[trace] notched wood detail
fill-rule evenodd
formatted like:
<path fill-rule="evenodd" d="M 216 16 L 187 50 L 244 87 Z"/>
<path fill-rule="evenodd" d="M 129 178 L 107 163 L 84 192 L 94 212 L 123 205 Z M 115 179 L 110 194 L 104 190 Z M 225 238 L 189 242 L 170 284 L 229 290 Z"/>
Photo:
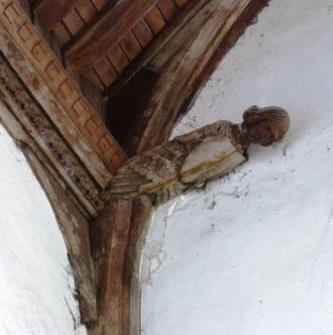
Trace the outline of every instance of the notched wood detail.
<path fill-rule="evenodd" d="M 26 130 L 27 133 L 34 138 L 40 148 L 56 168 L 60 175 L 64 179 L 84 205 L 89 213 L 94 217 L 97 212 L 103 208 L 104 204 L 100 197 L 101 190 L 92 178 L 56 128 L 54 126 L 51 121 L 31 95 L 29 93 L 5 59 L 4 56 L 0 55 L 0 84 L 1 98 Z"/>
<path fill-rule="evenodd" d="M 72 128 L 71 133 L 76 132 L 75 137 L 85 139 L 85 145 L 81 147 L 86 149 L 85 156 L 89 156 L 94 151 L 108 168 L 112 172 L 116 171 L 122 164 L 125 159 L 125 155 L 117 143 L 107 130 L 97 113 L 95 112 L 81 93 L 78 87 L 68 75 L 40 34 L 25 15 L 19 5 L 15 1 L 5 0 L 0 1 L 0 22 L 10 37 L 11 42 L 19 49 L 22 59 L 12 58 L 11 50 L 4 46 L 3 51 L 9 60 L 14 69 L 18 72 L 18 62 L 24 62 L 26 67 L 38 75 L 42 79 L 43 83 L 38 86 L 31 85 L 35 97 L 40 97 L 42 91 L 48 90 L 49 96 L 55 98 L 57 102 L 65 112 L 71 123 L 76 126 Z M 26 82 L 31 80 L 31 72 L 29 74 L 22 72 L 22 80 Z M 84 161 L 88 161 L 87 157 L 81 157 Z M 53 122 L 58 121 L 53 118 Z M 87 147 L 91 147 L 90 151 Z M 102 173 L 106 174 L 106 170 Z"/>

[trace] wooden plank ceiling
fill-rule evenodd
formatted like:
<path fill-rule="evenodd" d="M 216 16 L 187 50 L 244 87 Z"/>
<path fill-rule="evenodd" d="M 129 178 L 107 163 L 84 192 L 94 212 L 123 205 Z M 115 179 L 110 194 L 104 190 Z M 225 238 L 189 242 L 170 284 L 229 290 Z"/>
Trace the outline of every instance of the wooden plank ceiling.
<path fill-rule="evenodd" d="M 66 62 L 72 64 L 77 71 L 92 82 L 97 87 L 102 90 L 114 83 L 129 65 L 176 16 L 188 2 L 193 0 L 80 0 L 35 0 L 32 4 L 34 17 L 45 33 L 54 36 L 57 42 L 57 46 L 64 57 Z"/>

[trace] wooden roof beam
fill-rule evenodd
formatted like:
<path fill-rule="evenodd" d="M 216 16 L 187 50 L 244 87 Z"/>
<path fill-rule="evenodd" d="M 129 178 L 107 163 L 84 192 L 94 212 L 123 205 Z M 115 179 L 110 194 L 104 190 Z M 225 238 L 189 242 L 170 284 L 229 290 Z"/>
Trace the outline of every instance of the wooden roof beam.
<path fill-rule="evenodd" d="M 67 15 L 72 7 L 80 0 L 41 0 L 43 1 L 38 1 L 34 7 L 33 12 L 34 10 L 34 15 L 38 22 L 43 28 L 47 30 L 51 30 L 55 25 L 57 23 Z"/>
<path fill-rule="evenodd" d="M 133 26 L 137 23 L 140 18 L 146 14 L 148 10 L 156 4 L 159 0 L 122 0 L 114 5 L 112 2 L 101 11 L 99 15 L 78 34 L 64 49 L 64 53 L 66 58 L 74 62 L 78 68 L 82 69 L 87 67 L 92 64 L 106 53 L 111 47 L 116 45 Z"/>
<path fill-rule="evenodd" d="M 131 62 L 119 79 L 110 87 L 110 92 L 115 95 L 118 92 L 145 66 L 166 46 L 168 42 L 172 40 L 179 30 L 187 24 L 200 10 L 209 0 L 191 0 L 176 16 L 156 37 L 142 52 L 133 62 Z"/>

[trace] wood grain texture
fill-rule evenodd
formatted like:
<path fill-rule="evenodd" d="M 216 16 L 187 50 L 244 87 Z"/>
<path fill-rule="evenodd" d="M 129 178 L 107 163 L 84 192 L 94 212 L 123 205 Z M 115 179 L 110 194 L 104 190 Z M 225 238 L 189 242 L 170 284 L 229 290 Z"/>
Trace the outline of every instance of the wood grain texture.
<path fill-rule="evenodd" d="M 1 0 L 0 5 L 0 37 L 2 48 L 2 52 L 6 55 L 15 71 L 20 74 L 21 78 L 28 87 L 62 134 L 101 186 L 103 188 L 107 185 L 111 177 L 111 173 L 118 169 L 126 157 L 121 149 L 105 127 L 100 118 L 82 94 L 77 86 L 69 76 L 39 33 L 15 2 L 8 0 Z"/>
<path fill-rule="evenodd" d="M 156 47 L 155 57 L 164 60 L 163 54 L 169 50 L 169 66 L 160 67 L 161 73 L 151 99 L 151 104 L 146 110 L 147 114 L 142 118 L 143 131 L 138 135 L 141 140 L 135 149 L 143 152 L 167 139 L 176 120 L 176 114 L 180 111 L 187 100 L 188 94 L 192 89 L 192 84 L 200 75 L 216 49 L 223 43 L 224 38 L 246 6 L 248 2 L 235 0 L 234 6 L 230 7 L 230 0 L 228 7 L 219 8 L 212 5 L 222 4 L 222 1 L 202 1 L 186 22 L 190 27 L 186 29 L 177 29 L 172 38 L 167 40 L 162 48 Z M 127 239 L 128 243 L 125 264 L 120 266 L 119 271 L 124 272 L 123 284 L 119 291 L 122 297 L 122 319 L 119 314 L 119 310 L 116 311 L 114 322 L 122 322 L 122 333 L 114 333 L 125 335 L 140 333 L 140 278 L 138 278 L 137 263 L 141 250 L 140 241 L 144 240 L 149 219 L 149 214 L 152 208 L 146 205 L 146 213 L 143 209 L 136 209 L 137 204 L 132 203 L 132 213 L 124 213 L 123 222 L 127 222 L 129 216 L 131 216 L 131 223 Z M 109 319 L 109 313 L 115 310 L 107 308 L 107 301 L 103 299 L 103 309 L 99 315 L 102 324 Z M 104 268 L 105 276 L 109 277 L 109 285 L 112 285 L 113 274 L 108 272 L 106 262 Z M 104 333 L 98 327 L 90 334 L 99 335 Z M 112 333 L 110 324 L 109 328 L 104 328 Z M 169 46 L 173 46 L 176 52 L 171 50 Z M 102 230 L 101 236 L 107 236 Z M 133 134 L 128 136 L 133 140 Z"/>
<path fill-rule="evenodd" d="M 119 75 L 129 63 L 129 59 L 119 45 L 117 45 L 107 53 L 107 56 L 108 58 L 111 62 L 118 73 Z"/>
<path fill-rule="evenodd" d="M 141 51 L 142 50 L 140 45 L 134 34 L 131 31 L 121 40 L 120 45 L 125 53 L 129 59 L 129 60 L 133 60 Z"/>
<path fill-rule="evenodd" d="M 80 307 L 82 315 L 82 319 L 86 322 L 90 322 L 96 319 L 97 310 L 96 303 L 95 283 L 92 260 L 90 250 L 90 241 L 88 227 L 88 222 L 91 218 L 80 204 L 77 199 L 68 186 L 60 176 L 58 172 L 47 158 L 34 139 L 24 128 L 17 118 L 4 102 L 0 99 L 1 110 L 0 121 L 4 126 L 26 156 L 31 166 L 34 173 L 44 189 L 47 196 L 54 211 L 67 248 L 71 264 L 74 270 L 80 302 Z"/>
<path fill-rule="evenodd" d="M 189 1 L 192 1 L 190 0 L 175 0 L 175 3 L 179 6 L 177 7 L 181 8 L 186 5 Z"/>
<path fill-rule="evenodd" d="M 167 25 L 151 42 L 139 55 L 136 60 L 132 61 L 125 71 L 123 75 L 110 87 L 110 91 L 112 95 L 116 94 L 121 91 L 128 82 L 160 52 L 169 41 L 173 40 L 174 36 L 187 24 L 208 1 L 209 0 L 192 0 L 185 8 L 176 15 L 172 22 Z M 180 46 L 179 42 L 177 45 Z"/>
<path fill-rule="evenodd" d="M 140 152 L 142 147 L 152 147 L 158 144 L 160 139 L 170 135 L 171 129 L 169 126 L 175 122 L 186 99 L 190 94 L 194 82 L 208 62 L 210 58 L 221 43 L 230 29 L 249 2 L 249 0 L 235 0 L 233 4 L 228 0 L 228 6 L 224 6 L 227 2 L 217 0 L 213 0 L 208 2 L 200 11 L 174 39 L 170 41 L 170 45 L 166 44 L 164 48 L 160 53 L 161 57 L 155 57 L 153 68 L 160 70 L 161 74 L 144 115 L 141 121 L 146 125 L 141 125 L 141 129 L 151 129 L 150 137 L 141 136 L 141 140 L 137 147 Z M 177 39 L 178 43 L 174 44 Z"/>
<path fill-rule="evenodd" d="M 158 4 L 158 8 L 159 8 L 164 18 L 168 21 L 170 21 L 175 15 L 178 11 L 178 9 L 173 0 L 160 0 Z"/>
<path fill-rule="evenodd" d="M 117 75 L 109 61 L 105 56 L 95 63 L 94 68 L 94 69 L 100 80 L 103 83 L 104 87 L 108 87 L 115 80 Z"/>
<path fill-rule="evenodd" d="M 68 145 L 63 139 L 59 131 L 53 126 L 51 121 L 47 115 L 30 95 L 29 92 L 20 81 L 18 76 L 10 67 L 7 61 L 2 57 L 0 57 L 0 74 L 1 82 L 0 84 L 1 98 L 8 108 L 17 118 L 22 126 L 34 139 L 40 149 L 58 172 L 61 177 L 72 190 L 82 204 L 92 216 L 96 215 L 97 211 L 103 208 L 102 202 L 99 198 L 99 188 Z"/>
<path fill-rule="evenodd" d="M 139 0 L 135 1 L 129 0 L 119 1 L 115 6 L 108 8 L 104 8 L 100 17 L 71 43 L 65 50 L 65 56 L 74 62 L 80 68 L 84 68 L 94 63 L 97 59 L 101 57 L 111 48 L 120 42 L 120 41 L 124 36 L 141 18 L 146 12 L 156 4 L 157 0 Z"/>
<path fill-rule="evenodd" d="M 114 201 L 106 211 L 93 223 L 94 235 L 93 243 L 94 249 L 95 268 L 97 284 L 98 308 L 99 317 L 98 321 L 91 330 L 91 334 L 101 335 L 103 334 L 124 335 L 122 318 L 123 316 L 123 309 L 128 307 L 124 305 L 123 296 L 123 280 L 125 260 L 132 214 L 133 201 Z"/>
<path fill-rule="evenodd" d="M 25 154 L 36 176 L 40 182 L 49 200 L 57 219 L 58 224 L 63 236 L 65 243 L 70 263 L 73 269 L 74 276 L 77 286 L 82 322 L 88 324 L 97 319 L 97 303 L 95 287 L 95 279 L 93 263 L 91 255 L 91 251 L 89 231 L 89 223 L 82 215 L 60 186 L 58 182 L 47 170 L 32 151 L 27 150 Z"/>
<path fill-rule="evenodd" d="M 86 23 L 90 22 L 90 21 L 97 13 L 98 12 L 96 8 L 91 1 L 92 0 L 78 0 L 80 1 L 76 4 L 76 8 L 81 17 L 84 21 Z"/>
<path fill-rule="evenodd" d="M 85 23 L 79 14 L 75 7 L 72 7 L 66 16 L 62 20 L 68 30 L 72 36 L 76 35 L 84 26 Z"/>
<path fill-rule="evenodd" d="M 133 32 L 137 38 L 142 47 L 144 47 L 148 45 L 151 40 L 152 40 L 154 35 L 153 34 L 148 25 L 146 21 L 142 19 L 134 26 L 133 31 Z"/>
<path fill-rule="evenodd" d="M 51 30 L 55 25 L 57 23 L 65 17 L 79 0 L 45 0 L 38 2 L 38 5 L 34 9 L 34 14 L 37 19 L 39 23 L 43 28 L 47 30 Z"/>
<path fill-rule="evenodd" d="M 166 22 L 157 6 L 155 6 L 145 15 L 145 19 L 150 28 L 153 32 L 155 34 L 157 34 L 166 24 Z"/>

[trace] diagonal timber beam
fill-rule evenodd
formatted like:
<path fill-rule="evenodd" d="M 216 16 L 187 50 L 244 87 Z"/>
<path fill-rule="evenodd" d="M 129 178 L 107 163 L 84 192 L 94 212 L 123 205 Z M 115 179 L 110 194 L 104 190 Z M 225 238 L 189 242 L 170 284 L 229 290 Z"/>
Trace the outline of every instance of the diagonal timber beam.
<path fill-rule="evenodd" d="M 136 150 L 140 152 L 145 148 L 154 146 L 160 142 L 161 137 L 165 138 L 169 136 L 173 125 L 179 115 L 186 100 L 192 93 L 193 85 L 204 69 L 216 50 L 223 41 L 225 37 L 250 2 L 250 0 L 210 0 L 188 24 L 174 37 L 148 65 L 160 73 L 160 77 L 156 84 L 149 102 L 141 120 L 142 124 L 137 126 L 137 129 L 150 129 L 150 136 L 136 136 L 141 139 L 137 145 Z"/>
<path fill-rule="evenodd" d="M 91 106 L 58 60 L 41 35 L 26 16 L 20 6 L 14 0 L 0 0 L 0 39 L 1 51 L 9 61 L 11 66 L 21 79 L 56 127 L 102 189 L 107 186 L 114 172 L 121 166 L 125 159 L 125 155 L 120 147 L 108 131 L 97 113 Z"/>
<path fill-rule="evenodd" d="M 90 24 L 70 42 L 65 48 L 65 57 L 74 62 L 80 69 L 87 67 L 93 63 L 99 58 L 103 56 L 107 51 L 118 43 L 119 43 L 122 38 L 138 21 L 152 7 L 159 1 L 157 0 L 120 0 L 117 4 L 112 6 L 112 3 L 101 11 L 101 14 L 96 16 L 95 20 Z"/>

